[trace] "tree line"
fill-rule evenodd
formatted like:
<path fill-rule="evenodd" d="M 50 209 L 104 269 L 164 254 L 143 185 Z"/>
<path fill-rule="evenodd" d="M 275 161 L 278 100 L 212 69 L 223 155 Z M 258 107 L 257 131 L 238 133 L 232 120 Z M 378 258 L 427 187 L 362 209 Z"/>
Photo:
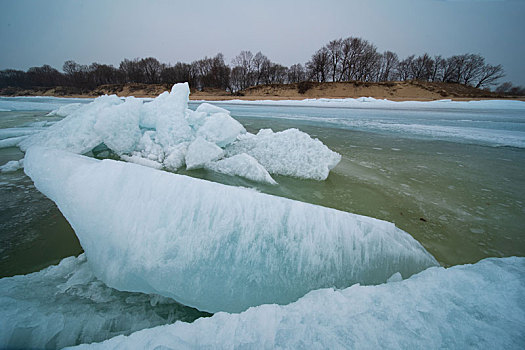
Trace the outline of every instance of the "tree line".
<path fill-rule="evenodd" d="M 305 81 L 328 82 L 362 81 L 367 82 L 402 81 L 411 80 L 456 83 L 482 88 L 489 88 L 504 76 L 503 66 L 487 64 L 480 54 L 465 54 L 448 57 L 436 56 L 432 57 L 427 53 L 418 56 L 412 55 L 401 60 L 393 51 L 378 52 L 376 46 L 364 39 L 355 36 L 331 41 L 315 52 L 305 64 L 298 63 L 287 67 L 272 61 L 260 52 L 242 51 L 232 59 L 230 66 L 225 63 L 224 56 L 220 53 L 213 57 L 208 57 L 188 63 L 178 62 L 174 65 L 162 63 L 154 57 L 130 59 L 123 59 L 117 68 L 112 65 L 93 63 L 89 65 L 82 65 L 70 60 L 63 63 L 62 72 L 48 65 L 30 68 L 26 71 L 8 69 L 0 71 L 0 87 L 15 87 L 24 88 L 68 86 L 83 90 L 88 90 L 106 84 L 141 83 L 147 84 L 189 82 L 190 86 L 198 89 L 216 88 L 234 93 L 252 86 L 277 83 L 296 83 Z M 496 90 L 502 93 L 524 92 L 524 88 L 514 86 L 509 82 L 499 85 Z"/>

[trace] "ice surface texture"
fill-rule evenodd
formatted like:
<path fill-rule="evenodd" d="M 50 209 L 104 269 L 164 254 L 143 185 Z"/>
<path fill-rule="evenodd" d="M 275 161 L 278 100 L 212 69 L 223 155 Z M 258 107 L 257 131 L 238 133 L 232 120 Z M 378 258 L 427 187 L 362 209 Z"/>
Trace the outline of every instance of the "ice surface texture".
<path fill-rule="evenodd" d="M 303 177 L 320 180 L 324 180 L 328 177 L 329 171 L 337 165 L 341 159 L 340 155 L 330 150 L 319 140 L 312 140 L 310 136 L 296 129 L 290 129 L 275 133 L 270 129 L 261 129 L 256 136 L 248 134 L 227 148 L 227 154 L 232 155 L 245 153 L 256 159 L 269 173 L 298 177 Z"/>
<path fill-rule="evenodd" d="M 23 168 L 23 158 L 22 160 L 15 161 L 17 160 L 10 161 L 1 166 L 0 167 L 0 172 L 13 172 Z"/>
<path fill-rule="evenodd" d="M 240 314 L 219 313 L 208 319 L 201 319 L 191 324 L 179 322 L 137 332 L 128 337 L 119 336 L 100 344 L 82 345 L 78 349 L 123 349 L 127 348 L 174 349 L 206 348 L 213 349 L 255 348 L 260 349 L 495 349 L 523 349 L 525 336 L 525 258 L 506 258 L 502 259 L 486 259 L 474 265 L 466 265 L 449 268 L 431 268 L 407 280 L 374 286 L 355 285 L 343 290 L 326 289 L 314 291 L 294 303 L 285 306 L 267 305 L 252 308 Z"/>
<path fill-rule="evenodd" d="M 95 278 L 88 266 L 85 256 L 71 257 L 62 260 L 59 265 L 50 267 L 36 273 L 0 279 L 0 349 L 26 349 L 59 348 L 78 344 L 104 340 L 122 334 L 129 334 L 135 331 L 172 322 L 176 320 L 192 321 L 202 315 L 196 310 L 184 307 L 170 299 L 156 295 L 122 292 L 108 287 Z"/>
<path fill-rule="evenodd" d="M 127 163 L 108 160 L 101 161 L 69 153 L 39 147 L 29 149 L 26 155 L 25 171 L 33 180 L 37 188 L 56 203 L 75 231 L 96 276 L 115 289 L 160 294 L 205 311 L 241 311 L 253 306 L 268 303 L 286 304 L 315 289 L 333 286 L 341 288 L 357 283 L 375 284 L 384 282 L 397 271 L 405 278 L 438 262 L 411 236 L 390 223 L 314 205 L 259 193 L 253 190 L 219 184 Z"/>
<path fill-rule="evenodd" d="M 29 130 L 21 128 L 9 132 L 0 133 L 0 138 L 27 136 L 15 141 L 23 151 L 36 145 L 66 150 L 79 154 L 84 154 L 103 144 L 124 160 L 159 169 L 163 168 L 174 171 L 185 165 L 189 169 L 205 168 L 230 175 L 247 177 L 252 180 L 276 184 L 268 173 L 288 175 L 302 178 L 322 180 L 326 179 L 330 170 L 337 165 L 341 157 L 319 141 L 295 129 L 273 134 L 270 129 L 256 135 L 247 134 L 243 126 L 224 109 L 207 103 L 201 104 L 195 111 L 188 109 L 189 88 L 187 84 L 175 84 L 170 93 L 166 92 L 149 102 L 131 97 L 124 99 L 114 96 L 102 96 L 87 104 L 77 103 L 60 107 L 49 115 L 66 116 L 63 120 L 44 130 Z M 216 164 L 225 154 L 224 149 L 230 146 L 229 155 L 246 155 Z M 5 143 L 12 146 L 15 140 L 10 139 Z M 250 169 L 244 170 L 239 167 L 244 165 Z M 257 173 L 254 177 L 254 168 Z"/>

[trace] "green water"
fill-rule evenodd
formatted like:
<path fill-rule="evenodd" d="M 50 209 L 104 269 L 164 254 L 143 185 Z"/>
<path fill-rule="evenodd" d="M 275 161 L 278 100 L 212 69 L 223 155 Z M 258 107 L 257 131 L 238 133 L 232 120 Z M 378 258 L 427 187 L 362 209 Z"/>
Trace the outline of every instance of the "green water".
<path fill-rule="evenodd" d="M 274 176 L 279 186 L 262 185 L 205 171 L 185 172 L 189 175 L 234 185 L 257 187 L 260 191 L 376 218 L 392 222 L 415 237 L 444 266 L 476 262 L 485 257 L 525 255 L 525 232 L 524 228 L 525 208 L 525 150 L 517 148 L 480 146 L 440 141 L 429 141 L 403 138 L 371 133 L 304 125 L 297 122 L 271 120 L 271 124 L 259 118 L 238 118 L 252 132 L 264 127 L 271 127 L 274 131 L 295 127 L 319 139 L 329 147 L 342 155 L 342 160 L 325 181 L 300 180 L 282 176 Z"/>

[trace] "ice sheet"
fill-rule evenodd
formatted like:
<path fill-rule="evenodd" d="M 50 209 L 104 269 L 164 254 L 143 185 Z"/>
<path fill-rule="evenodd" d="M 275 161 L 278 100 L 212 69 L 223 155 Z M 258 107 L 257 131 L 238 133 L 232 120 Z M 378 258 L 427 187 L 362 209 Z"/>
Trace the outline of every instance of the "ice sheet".
<path fill-rule="evenodd" d="M 313 99 L 291 100 L 257 100 L 253 101 L 239 100 L 232 100 L 214 101 L 214 104 L 236 104 L 257 105 L 280 106 L 303 106 L 326 107 L 351 108 L 381 108 L 398 108 L 402 109 L 409 108 L 432 108 L 455 109 L 461 108 L 474 109 L 510 109 L 525 110 L 525 101 L 508 100 L 453 101 L 449 99 L 430 101 L 393 101 L 385 99 L 377 99 L 370 97 L 361 97 L 359 98 L 325 98 Z"/>
<path fill-rule="evenodd" d="M 58 109 L 62 106 L 73 103 L 87 103 L 92 101 L 94 99 L 84 98 L 68 98 L 48 97 L 38 96 L 30 97 L 26 96 L 20 97 L 0 97 L 0 111 L 45 111 Z"/>

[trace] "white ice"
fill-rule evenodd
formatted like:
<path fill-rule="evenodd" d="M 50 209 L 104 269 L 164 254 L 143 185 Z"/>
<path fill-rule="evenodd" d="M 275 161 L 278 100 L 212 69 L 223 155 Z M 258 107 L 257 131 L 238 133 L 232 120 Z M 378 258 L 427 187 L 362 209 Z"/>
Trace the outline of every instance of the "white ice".
<path fill-rule="evenodd" d="M 20 127 L 18 128 L 8 128 L 0 129 L 0 140 L 17 137 L 25 136 L 38 133 L 44 130 L 40 128 Z"/>
<path fill-rule="evenodd" d="M 4 97 L 0 96 L 0 111 L 43 111 L 59 109 L 62 106 L 74 103 L 86 103 L 91 101 L 94 99 L 84 98 L 66 98 L 50 97 L 38 96 L 8 97 Z"/>
<path fill-rule="evenodd" d="M 92 103 L 84 105 L 62 120 L 53 125 L 44 131 L 22 141 L 20 144 L 21 149 L 25 151 L 29 147 L 35 145 L 43 145 L 59 149 L 64 149 L 76 153 L 84 153 L 88 152 L 101 143 L 105 141 L 100 133 L 101 127 L 94 129 L 99 118 L 102 119 L 107 117 L 111 118 L 114 114 L 114 108 L 124 103 L 121 99 L 114 95 L 111 96 L 102 96 L 94 100 Z M 108 134 L 112 132 L 108 130 Z M 117 130 L 112 131 L 117 132 Z"/>
<path fill-rule="evenodd" d="M 285 306 L 273 305 L 257 306 L 239 314 L 218 313 L 207 319 L 200 319 L 191 324 L 181 322 L 140 331 L 128 336 L 119 336 L 99 344 L 82 345 L 75 349 L 123 349 L 127 348 L 184 349 L 204 348 L 209 349 L 311 349 L 523 349 L 525 336 L 525 258 L 486 259 L 474 265 L 456 266 L 448 269 L 440 268 L 430 268 L 404 281 L 372 286 L 355 285 L 343 290 L 324 289 L 311 292 L 296 302 Z"/>
<path fill-rule="evenodd" d="M 209 116 L 210 115 L 217 113 L 224 113 L 229 114 L 231 113 L 227 110 L 223 108 L 207 103 L 202 103 L 197 107 L 196 112 L 198 112 L 203 113 Z"/>
<path fill-rule="evenodd" d="M 189 85 L 186 83 L 174 85 L 170 93 L 165 92 L 149 102 L 131 97 L 123 99 L 116 96 L 102 96 L 87 104 L 79 104 L 65 105 L 49 114 L 66 117 L 62 120 L 44 129 L 18 128 L 0 132 L 0 138 L 4 137 L 27 136 L 23 139 L 5 141 L 6 146 L 17 145 L 24 151 L 33 146 L 42 146 L 65 150 L 79 154 L 85 154 L 102 144 L 124 160 L 159 169 L 164 168 L 173 172 L 185 165 L 189 169 L 204 168 L 207 163 L 219 160 L 224 156 L 224 148 L 231 147 L 230 156 L 245 153 L 255 158 L 267 172 L 323 180 L 328 176 L 329 169 L 336 165 L 340 158 L 336 153 L 330 151 L 320 141 L 311 139 L 308 135 L 297 130 L 288 132 L 276 133 L 275 137 L 257 138 L 259 146 L 252 150 L 244 150 L 252 145 L 240 140 L 247 132 L 238 121 L 231 117 L 228 110 L 206 103 L 201 104 L 195 111 L 188 108 L 189 94 Z M 253 174 L 255 164 L 250 161 L 250 169 L 238 170 L 219 168 L 229 174 L 242 173 L 246 175 Z M 267 183 L 268 177 L 256 175 L 250 178 L 264 178 Z M 208 166 L 209 170 L 219 167 Z"/>
<path fill-rule="evenodd" d="M 382 109 L 387 108 L 391 109 L 422 108 L 426 108 L 433 109 L 437 108 L 444 109 L 460 109 L 464 108 L 471 109 L 506 109 L 525 110 L 525 102 L 514 100 L 490 100 L 468 101 L 453 101 L 449 99 L 430 101 L 393 101 L 385 99 L 377 99 L 370 97 L 362 97 L 358 98 L 326 98 L 293 100 L 257 100 L 253 101 L 239 100 L 233 100 L 215 101 L 214 104 L 238 104 L 257 105 L 280 106 L 303 106 L 326 107 L 351 108 L 363 108 L 370 109 L 377 108 Z"/>
<path fill-rule="evenodd" d="M 328 177 L 329 171 L 335 167 L 342 158 L 338 153 L 332 151 L 320 141 L 317 139 L 313 139 L 307 134 L 295 129 L 290 129 L 275 133 L 270 129 L 262 129 L 255 135 L 247 135 L 241 138 L 237 142 L 226 148 L 226 154 L 230 156 L 238 154 L 245 153 L 253 157 L 271 174 L 277 174 L 309 179 L 324 180 Z"/>
<path fill-rule="evenodd" d="M 286 304 L 315 289 L 334 286 L 341 288 L 357 283 L 375 284 L 384 282 L 397 271 L 405 278 L 438 262 L 411 236 L 390 223 L 328 208 L 259 193 L 253 190 L 219 184 L 127 163 L 110 160 L 100 161 L 62 151 L 33 147 L 26 153 L 25 170 L 39 190 L 55 202 L 75 231 L 96 276 L 115 289 L 160 294 L 205 311 L 241 311 L 253 306 L 268 303 Z"/>
<path fill-rule="evenodd" d="M 186 159 L 186 165 L 187 169 L 196 169 L 204 167 L 205 164 L 219 159 L 224 155 L 224 151 L 214 143 L 208 141 L 201 137 L 197 137 L 188 147 L 185 159 Z"/>
<path fill-rule="evenodd" d="M 241 153 L 231 157 L 220 160 L 216 162 L 211 162 L 206 165 L 207 168 L 218 172 L 233 176 L 240 176 L 256 182 L 261 182 L 276 185 L 276 182 L 262 165 L 258 163 L 256 159 L 250 156 L 245 153 Z"/>
<path fill-rule="evenodd" d="M 47 114 L 47 116 L 60 116 L 65 117 L 75 112 L 82 107 L 82 103 L 71 103 L 59 107 L 59 108 L 54 110 Z"/>
<path fill-rule="evenodd" d="M 180 318 L 183 307 L 172 300 L 155 295 L 121 292 L 108 287 L 95 278 L 88 265 L 85 256 L 81 254 L 78 258 L 72 257 L 64 259 L 59 264 L 31 274 L 0 279 L 0 349 L 29 349 L 60 348 L 77 344 L 101 341 L 122 334 L 129 334 L 138 330 L 168 323 Z"/>
<path fill-rule="evenodd" d="M 0 140 L 0 149 L 3 148 L 15 147 L 19 145 L 23 140 L 27 138 L 27 136 L 19 136 L 21 137 L 16 137 L 8 138 Z"/>
<path fill-rule="evenodd" d="M 6 173 L 7 172 L 13 172 L 23 168 L 24 160 L 22 159 L 20 160 L 16 160 L 10 161 L 0 166 L 0 172 Z"/>
<path fill-rule="evenodd" d="M 228 114 L 224 113 L 215 113 L 207 118 L 201 127 L 197 130 L 197 136 L 201 136 L 207 140 L 216 144 L 221 147 L 224 147 L 230 144 L 237 139 L 237 136 L 246 131 L 242 125 Z"/>

